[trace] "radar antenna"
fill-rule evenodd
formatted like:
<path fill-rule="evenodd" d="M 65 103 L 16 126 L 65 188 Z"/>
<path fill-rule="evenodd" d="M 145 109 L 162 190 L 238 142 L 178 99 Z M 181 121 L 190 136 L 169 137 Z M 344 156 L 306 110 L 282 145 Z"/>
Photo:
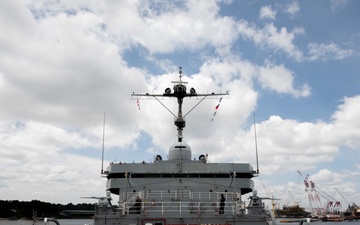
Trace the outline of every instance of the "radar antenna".
<path fill-rule="evenodd" d="M 199 104 L 206 98 L 210 96 L 218 96 L 229 95 L 228 91 L 225 93 L 215 93 L 213 92 L 209 94 L 198 94 L 194 88 L 192 87 L 188 93 L 186 86 L 187 82 L 182 81 L 182 67 L 179 67 L 179 81 L 172 81 L 173 85 L 173 93 L 170 87 L 166 88 L 163 94 L 148 94 L 150 93 L 142 94 L 136 94 L 134 93 L 130 96 L 135 97 L 152 97 L 156 99 L 161 104 L 176 118 L 174 123 L 177 128 L 178 132 L 178 142 L 182 142 L 183 138 L 183 130 L 185 126 L 185 122 L 184 118 Z M 173 97 L 177 98 L 178 106 L 178 111 L 176 115 L 169 110 L 157 97 Z M 183 99 L 187 97 L 202 97 L 198 103 L 193 107 L 191 108 L 189 112 L 184 115 L 182 111 Z"/>

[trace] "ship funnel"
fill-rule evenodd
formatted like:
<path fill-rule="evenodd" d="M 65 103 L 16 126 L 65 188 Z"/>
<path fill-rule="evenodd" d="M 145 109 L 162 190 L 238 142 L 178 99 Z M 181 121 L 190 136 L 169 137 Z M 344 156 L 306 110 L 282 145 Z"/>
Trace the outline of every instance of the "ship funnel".
<path fill-rule="evenodd" d="M 184 142 L 177 142 L 171 146 L 169 150 L 169 160 L 191 160 L 191 154 L 192 154 L 190 146 Z"/>

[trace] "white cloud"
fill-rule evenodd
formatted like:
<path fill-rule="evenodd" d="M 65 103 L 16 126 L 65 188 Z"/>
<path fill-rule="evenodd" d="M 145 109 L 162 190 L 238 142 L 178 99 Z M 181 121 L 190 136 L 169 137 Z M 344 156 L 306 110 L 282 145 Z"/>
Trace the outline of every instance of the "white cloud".
<path fill-rule="evenodd" d="M 62 14 L 32 24 L 35 35 L 31 32 L 27 33 L 26 29 L 19 29 L 15 32 L 10 29 L 5 42 L 9 51 L 0 53 L 2 58 L 1 67 L 1 84 L 5 87 L 0 90 L 1 94 L 0 98 L 3 108 L 1 115 L 5 118 L 15 118 L 19 120 L 37 119 L 53 123 L 65 123 L 69 125 L 81 124 L 85 126 L 91 121 L 100 121 L 104 111 L 113 112 L 122 115 L 123 121 L 116 121 L 119 123 L 126 122 L 127 112 L 123 111 L 122 107 L 133 105 L 128 96 L 135 90 L 135 86 L 145 85 L 144 72 L 136 68 L 128 68 L 118 55 L 119 49 L 111 40 L 105 40 L 94 34 L 100 30 L 97 24 L 101 22 L 99 18 L 89 13 L 80 13 L 75 16 L 69 16 Z M 121 81 L 120 77 L 130 75 L 132 76 L 126 83 Z M 26 20 L 33 21 L 32 17 L 28 15 Z M 13 25 L 9 21 L 10 27 L 18 27 Z M 119 93 L 126 92 L 126 96 Z M 108 104 L 113 101 L 117 104 Z M 27 39 L 21 40 L 26 35 Z M 94 117 L 94 113 L 99 115 Z M 78 114 L 82 116 L 77 118 Z"/>
<path fill-rule="evenodd" d="M 0 187 L 2 193 L 6 193 L 6 199 L 12 200 L 16 199 L 31 200 L 35 198 L 40 200 L 65 203 L 72 202 L 81 202 L 80 194 L 90 195 L 97 194 L 103 189 L 99 174 L 100 162 L 90 158 L 74 154 L 66 153 L 66 149 L 73 149 L 94 146 L 98 145 L 97 140 L 91 140 L 77 132 L 67 131 L 50 125 L 42 124 L 36 122 L 22 123 L 5 122 L 3 120 L 0 124 L 0 151 L 2 158 L 2 163 L 0 169 L 12 176 L 2 176 L 2 183 Z M 80 173 L 86 168 L 87 173 Z M 92 190 L 88 189 L 89 186 L 93 187 Z M 39 193 L 30 195 L 28 193 Z M 50 191 L 49 186 L 53 187 Z M 63 192 L 67 192 L 66 196 Z"/>
<path fill-rule="evenodd" d="M 334 125 L 337 129 L 331 137 L 336 138 L 335 140 L 337 140 L 339 145 L 345 145 L 354 149 L 358 148 L 360 145 L 360 140 L 356 137 L 360 137 L 360 120 L 357 115 L 360 109 L 360 96 L 356 96 L 352 97 L 346 97 L 343 99 L 343 103 L 339 106 L 337 111 L 332 115 L 334 121 Z"/>
<path fill-rule="evenodd" d="M 302 29 L 297 28 L 290 32 L 283 26 L 279 32 L 273 24 L 266 25 L 264 29 L 255 29 L 251 27 L 247 27 L 243 30 L 244 26 L 243 21 L 236 21 L 232 18 L 228 17 L 218 17 L 219 8 L 214 1 L 201 1 L 196 3 L 189 1 L 184 4 L 182 8 L 172 6 L 172 3 L 159 3 L 155 11 L 148 3 L 141 3 L 121 2 L 109 4 L 89 5 L 90 11 L 81 11 L 82 4 L 76 6 L 67 2 L 61 11 L 55 15 L 72 16 L 62 12 L 77 11 L 76 18 L 82 14 L 97 18 L 97 27 L 87 28 L 87 30 L 97 35 L 97 38 L 107 37 L 120 46 L 119 51 L 121 52 L 134 46 L 142 46 L 151 53 L 168 53 L 181 50 L 185 48 L 192 51 L 203 48 L 208 45 L 215 47 L 220 54 L 228 53 L 231 46 L 236 39 L 239 32 L 245 35 L 252 33 L 252 39 L 261 46 L 266 46 L 276 50 L 282 50 L 291 57 L 297 60 L 301 60 L 302 54 L 293 43 L 294 35 L 303 33 Z M 275 19 L 276 12 L 269 6 L 262 8 L 261 13 L 263 18 L 271 18 Z M 98 12 L 101 17 L 97 17 L 90 12 Z"/>
<path fill-rule="evenodd" d="M 292 94 L 295 98 L 302 97 L 308 97 L 311 93 L 310 88 L 306 83 L 298 90 L 293 87 L 293 83 L 295 76 L 293 72 L 288 69 L 283 65 L 272 65 L 268 63 L 265 67 L 259 67 L 259 80 L 263 88 L 267 89 L 274 90 L 279 93 L 287 93 Z"/>
<path fill-rule="evenodd" d="M 233 19 L 229 17 L 219 17 L 218 14 L 219 9 L 215 1 L 201 1 L 195 2 L 189 1 L 184 3 L 183 8 L 175 7 L 168 7 L 166 2 L 159 3 L 156 8 L 160 9 L 164 6 L 164 10 L 153 10 L 147 3 L 138 5 L 134 3 L 132 5 L 120 6 L 125 3 L 118 2 L 119 5 L 107 7 L 104 16 L 108 31 L 114 35 L 115 41 L 127 47 L 139 45 L 145 47 L 151 54 L 160 53 L 168 53 L 181 50 L 185 48 L 189 50 L 194 50 L 202 48 L 207 45 L 215 46 L 219 51 L 233 42 L 237 34 L 235 28 Z M 132 21 L 130 22 L 124 24 L 123 21 Z M 122 29 L 118 29 L 120 25 Z"/>
<path fill-rule="evenodd" d="M 65 1 L 57 3 L 34 3 L 29 6 L 35 16 L 39 15 L 46 18 L 52 16 L 64 15 L 77 18 L 80 14 L 100 15 L 98 23 L 88 23 L 95 24 L 102 30 L 95 33 L 99 36 L 104 36 L 114 42 L 120 47 L 120 52 L 135 46 L 142 46 L 152 54 L 159 53 L 168 53 L 186 48 L 192 50 L 201 48 L 209 44 L 215 47 L 220 51 L 224 51 L 234 40 L 237 34 L 235 31 L 234 21 L 229 17 L 218 17 L 219 8 L 216 1 L 210 1 L 166 2 L 160 1 L 155 4 L 151 4 L 147 2 L 125 1 L 115 2 L 103 4 L 101 3 L 93 3 L 85 4 L 81 2 Z"/>
<path fill-rule="evenodd" d="M 262 8 L 261 6 L 260 12 L 260 16 L 259 14 L 260 19 L 266 19 L 275 20 L 276 16 L 276 11 L 275 11 L 270 7 L 272 6 L 263 6 Z"/>
<path fill-rule="evenodd" d="M 294 18 L 296 15 L 300 10 L 300 8 L 299 4 L 295 1 L 292 2 L 286 5 L 286 7 L 285 12 L 289 14 L 290 16 L 290 18 Z"/>
<path fill-rule="evenodd" d="M 245 21 L 240 21 L 238 25 L 238 29 L 241 35 L 252 40 L 255 44 L 259 46 L 264 48 L 268 48 L 272 49 L 276 51 L 281 51 L 286 53 L 290 57 L 300 62 L 303 58 L 303 54 L 299 48 L 294 44 L 295 35 L 304 33 L 304 30 L 301 28 L 297 28 L 289 32 L 285 26 L 279 29 L 272 23 L 266 24 L 264 28 L 260 29 L 254 26 L 249 25 L 249 23 Z"/>
<path fill-rule="evenodd" d="M 349 2 L 349 0 L 330 0 L 331 5 L 330 6 L 332 11 L 334 12 L 346 6 Z"/>
<path fill-rule="evenodd" d="M 344 59 L 353 55 L 353 50 L 349 50 L 341 49 L 336 43 L 324 44 L 310 43 L 308 46 L 309 51 L 308 54 L 308 60 L 312 61 L 319 60 L 325 61 L 330 60 L 340 60 Z"/>
<path fill-rule="evenodd" d="M 360 167 L 355 165 L 352 171 L 336 169 L 336 172 L 325 168 L 316 169 L 316 165 L 328 162 L 335 162 L 337 155 L 341 154 L 343 144 L 347 145 L 355 151 L 359 150 L 360 144 L 359 140 L 360 134 L 358 127 L 359 120 L 357 115 L 359 102 L 359 96 L 345 98 L 343 102 L 333 116 L 333 121 L 326 123 L 321 121 L 316 123 L 304 122 L 288 119 L 283 119 L 278 116 L 272 116 L 267 120 L 257 124 L 257 136 L 260 159 L 260 171 L 264 179 L 275 173 L 279 175 L 292 171 L 295 175 L 297 170 L 301 170 L 305 176 L 305 171 L 317 171 L 310 175 L 309 181 L 312 180 L 318 189 L 332 196 L 335 192 L 339 192 L 334 197 L 343 203 L 343 207 L 346 208 L 346 202 L 350 203 L 355 202 L 360 198 L 358 186 L 355 182 L 359 179 Z M 253 148 L 253 128 L 245 132 L 239 132 L 236 141 L 227 144 L 234 148 L 235 146 L 243 151 Z M 304 190 L 304 186 L 301 179 L 297 185 L 290 183 L 288 189 L 293 196 L 295 201 L 299 202 L 303 199 L 308 197 Z M 267 186 L 271 186 L 271 191 L 274 197 L 284 196 L 284 189 L 283 184 L 279 185 L 274 181 Z M 309 202 L 304 199 L 301 203 L 304 207 L 309 207 Z M 235 157 L 239 160 L 244 159 L 244 155 L 238 153 Z M 343 196 L 352 196 L 352 199 L 344 199 Z M 257 188 L 261 190 L 261 185 L 257 183 Z M 325 198 L 321 197 L 322 202 L 326 202 Z"/>
<path fill-rule="evenodd" d="M 266 166 L 262 169 L 265 173 L 269 173 L 291 170 L 297 171 L 300 168 L 311 168 L 315 165 L 322 162 L 331 162 L 339 152 L 342 145 L 347 144 L 354 149 L 359 148 L 360 144 L 358 140 L 360 136 L 359 130 L 357 124 L 358 119 L 355 114 L 359 97 L 347 98 L 345 103 L 340 106 L 338 110 L 334 114 L 334 121 L 329 123 L 321 122 L 312 123 L 308 122 L 301 122 L 289 119 L 283 119 L 279 116 L 274 115 L 267 120 L 257 124 L 258 147 L 260 152 L 260 156 L 261 164 Z M 240 152 L 253 148 L 253 139 L 254 131 L 251 129 L 245 132 L 239 132 L 232 141 L 227 142 L 227 148 L 232 149 L 244 149 Z M 240 159 L 244 157 L 241 152 L 235 155 Z M 276 162 L 276 167 L 272 166 L 274 161 Z"/>

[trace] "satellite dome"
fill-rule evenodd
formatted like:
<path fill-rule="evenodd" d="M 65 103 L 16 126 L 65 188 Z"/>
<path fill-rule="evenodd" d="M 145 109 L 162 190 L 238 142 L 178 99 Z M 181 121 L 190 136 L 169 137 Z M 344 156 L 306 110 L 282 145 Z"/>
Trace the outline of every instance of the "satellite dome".
<path fill-rule="evenodd" d="M 178 159 L 187 160 L 191 160 L 191 149 L 189 145 L 184 142 L 177 142 L 171 146 L 169 150 L 169 160 L 174 160 Z"/>

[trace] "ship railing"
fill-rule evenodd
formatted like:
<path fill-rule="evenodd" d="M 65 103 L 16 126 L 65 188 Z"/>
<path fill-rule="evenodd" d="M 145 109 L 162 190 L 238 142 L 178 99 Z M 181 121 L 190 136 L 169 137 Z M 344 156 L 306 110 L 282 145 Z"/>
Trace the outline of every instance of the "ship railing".
<path fill-rule="evenodd" d="M 240 193 L 232 192 L 194 192 L 187 190 L 155 190 L 150 191 L 146 191 L 144 198 L 148 199 L 175 200 L 175 201 L 182 200 L 191 200 L 212 201 L 216 201 L 220 199 L 222 194 L 223 194 L 226 199 L 232 200 L 236 199 L 240 199 Z"/>
<path fill-rule="evenodd" d="M 171 214 L 176 215 L 201 214 L 221 214 L 220 209 L 220 201 L 212 202 L 200 202 L 188 201 L 170 202 L 144 201 L 139 208 L 135 208 L 134 204 L 130 203 L 122 203 L 125 210 L 122 214 L 134 214 L 157 215 Z M 254 207 L 246 207 L 246 202 L 236 201 L 226 201 L 224 208 L 224 214 L 234 214 L 238 215 L 249 214 L 258 214 L 262 213 L 261 209 Z"/>
<path fill-rule="evenodd" d="M 174 200 L 181 199 L 191 199 L 191 191 L 187 190 L 152 190 L 146 192 L 146 196 L 144 196 L 148 199 L 162 199 L 160 200 L 167 199 L 171 200 L 170 199 Z"/>
<path fill-rule="evenodd" d="M 215 201 L 220 199 L 222 194 L 223 196 L 224 194 L 225 199 L 233 200 L 240 199 L 240 193 L 232 192 L 191 192 L 191 199 L 196 200 L 204 200 Z"/>
<path fill-rule="evenodd" d="M 184 201 L 174 202 L 158 202 L 153 201 L 149 202 L 142 202 L 139 211 L 133 210 L 134 205 L 130 203 L 125 203 L 126 214 L 158 214 L 162 215 L 167 214 L 179 214 L 177 215 L 186 214 L 220 214 L 219 202 L 188 202 Z M 234 202 L 225 204 L 224 210 L 228 215 L 229 213 L 233 214 L 235 213 L 236 205 Z"/>
<path fill-rule="evenodd" d="M 125 193 L 120 193 L 119 204 L 118 210 L 121 215 L 146 212 L 153 213 L 164 213 L 164 211 L 178 213 L 191 213 L 189 214 L 198 213 L 219 213 L 219 201 L 222 193 L 226 199 L 225 207 L 227 212 L 235 213 L 237 215 L 250 213 L 253 214 L 257 214 L 262 211 L 257 207 L 246 207 L 246 203 L 240 199 L 240 193 L 234 192 L 193 192 L 186 190 L 152 190 L 144 193 L 143 191 L 137 192 L 128 192 L 125 196 Z M 136 198 L 141 197 L 141 208 L 136 202 Z"/>

